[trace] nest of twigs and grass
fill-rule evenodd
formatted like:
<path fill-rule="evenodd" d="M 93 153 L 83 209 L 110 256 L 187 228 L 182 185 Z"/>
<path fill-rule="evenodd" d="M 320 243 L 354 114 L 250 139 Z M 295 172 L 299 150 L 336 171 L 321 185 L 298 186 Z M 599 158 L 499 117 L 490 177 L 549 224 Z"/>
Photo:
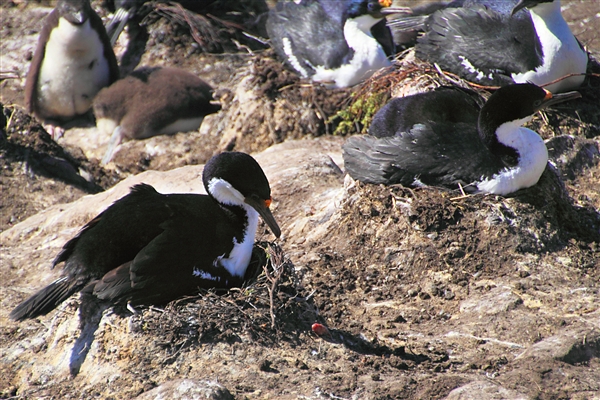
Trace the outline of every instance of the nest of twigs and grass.
<path fill-rule="evenodd" d="M 330 122 L 337 122 L 334 134 L 344 136 L 352 134 L 367 133 L 371 122 L 375 114 L 391 99 L 395 97 L 401 97 L 432 89 L 436 87 L 450 84 L 440 77 L 438 71 L 428 63 L 417 60 L 413 55 L 414 51 L 411 49 L 398 56 L 393 65 L 377 73 L 360 85 L 352 95 L 347 106 L 331 117 Z"/>
<path fill-rule="evenodd" d="M 161 1 L 150 3 L 147 7 L 147 14 L 143 21 L 143 25 L 151 25 L 163 18 L 174 26 L 173 30 L 181 33 L 184 35 L 169 35 L 170 38 L 191 36 L 201 52 L 212 53 L 236 52 L 242 49 L 260 49 L 266 47 L 266 41 L 262 38 L 263 34 L 260 21 L 263 14 L 268 11 L 264 3 L 249 0 L 237 1 L 216 0 L 205 5 L 200 4 L 196 7 L 190 7 L 193 3 L 185 7 L 178 2 Z"/>
<path fill-rule="evenodd" d="M 273 243 L 260 242 L 255 245 L 252 261 L 246 277 L 252 277 L 239 288 L 235 288 L 225 291 L 203 290 L 196 296 L 188 297 L 169 303 L 164 310 L 151 309 L 131 318 L 137 319 L 138 331 L 149 334 L 176 349 L 207 343 L 223 342 L 232 343 L 249 341 L 269 346 L 283 340 L 295 342 L 301 332 L 310 330 L 311 325 L 317 317 L 317 311 L 311 297 L 300 285 L 293 265 L 279 246 Z"/>
<path fill-rule="evenodd" d="M 330 89 L 323 85 L 300 79 L 296 74 L 292 72 L 276 57 L 275 52 L 269 49 L 254 54 L 246 66 L 239 68 L 230 81 L 235 90 L 221 95 L 222 117 L 215 128 L 221 138 L 219 150 L 232 150 L 248 152 L 258 152 L 286 140 L 320 136 L 333 133 L 336 125 L 329 119 L 347 103 L 352 89 Z"/>
<path fill-rule="evenodd" d="M 476 91 L 486 98 L 497 88 L 478 85 L 441 70 L 434 65 L 414 58 L 414 49 L 409 49 L 398 56 L 391 67 L 381 71 L 360 85 L 352 94 L 346 106 L 333 115 L 328 122 L 336 126 L 334 134 L 343 136 L 353 134 L 366 134 L 374 116 L 390 99 L 428 91 L 440 86 L 458 86 Z M 580 137 L 593 138 L 600 135 L 600 114 L 596 111 L 600 100 L 600 64 L 591 56 L 587 72 L 588 76 L 584 83 L 578 90 L 582 95 L 582 99 L 572 102 L 564 103 L 536 115 L 528 127 L 539 132 L 544 139 L 562 134 L 563 130 L 576 131 Z"/>

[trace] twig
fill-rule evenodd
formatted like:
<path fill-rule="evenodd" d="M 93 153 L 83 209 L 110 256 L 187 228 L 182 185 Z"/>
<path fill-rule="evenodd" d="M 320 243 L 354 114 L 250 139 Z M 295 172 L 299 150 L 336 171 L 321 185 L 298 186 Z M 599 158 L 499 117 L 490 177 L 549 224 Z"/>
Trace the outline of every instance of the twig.
<path fill-rule="evenodd" d="M 0 81 L 6 80 L 9 79 L 19 79 L 21 78 L 19 74 L 15 72 L 11 71 L 0 71 Z"/>
<path fill-rule="evenodd" d="M 549 125 L 549 121 L 547 116 L 545 112 L 544 111 L 540 111 L 540 114 L 542 119 L 546 125 Z"/>
<path fill-rule="evenodd" d="M 283 270 L 284 258 L 282 253 L 279 248 L 273 248 L 270 244 L 268 247 L 268 253 L 271 264 L 273 268 L 273 274 L 270 273 L 266 265 L 263 268 L 267 280 L 271 283 L 271 287 L 267 287 L 269 294 L 270 307 L 271 325 L 272 329 L 275 329 L 276 325 L 275 319 L 274 300 L 274 294 L 278 283 L 281 277 Z"/>
<path fill-rule="evenodd" d="M 456 75 L 443 71 L 437 63 L 433 63 L 434 66 L 440 76 L 447 80 L 455 85 L 460 85 L 460 81 L 458 77 Z"/>
<path fill-rule="evenodd" d="M 448 200 L 453 201 L 460 200 L 471 197 L 473 195 L 468 194 L 464 194 L 464 195 L 456 197 L 451 198 Z"/>
<path fill-rule="evenodd" d="M 242 31 L 244 30 L 244 26 L 241 25 L 233 22 L 224 20 L 217 17 L 213 15 L 207 13 L 206 15 L 207 17 L 212 19 L 226 27 Z"/>
<path fill-rule="evenodd" d="M 13 108 L 12 110 L 9 118 L 6 125 L 6 134 L 8 135 L 9 130 L 12 123 L 12 121 L 16 111 L 16 108 Z"/>
<path fill-rule="evenodd" d="M 582 73 L 573 73 L 566 75 L 544 84 L 539 86 L 545 87 L 561 81 L 570 77 L 577 76 L 593 76 L 597 77 L 600 76 L 600 74 L 594 73 L 588 73 L 590 74 Z"/>
<path fill-rule="evenodd" d="M 235 45 L 237 49 L 241 50 L 245 50 L 249 55 L 254 56 L 256 55 L 249 46 L 244 45 L 242 44 L 238 41 L 234 39 L 232 39 L 232 40 Z"/>
<path fill-rule="evenodd" d="M 466 195 L 462 186 L 460 182 L 458 182 L 459 188 L 463 197 L 466 196 Z"/>

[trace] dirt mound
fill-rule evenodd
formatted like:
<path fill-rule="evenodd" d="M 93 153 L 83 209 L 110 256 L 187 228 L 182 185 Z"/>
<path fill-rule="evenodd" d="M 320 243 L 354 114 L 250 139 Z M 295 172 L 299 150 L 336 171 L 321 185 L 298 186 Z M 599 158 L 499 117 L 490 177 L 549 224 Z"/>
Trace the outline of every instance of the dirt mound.
<path fill-rule="evenodd" d="M 274 144 L 282 142 L 287 139 L 295 139 L 305 137 L 315 137 L 332 132 L 336 129 L 329 119 L 348 101 L 352 89 L 328 89 L 323 86 L 303 83 L 292 73 L 286 70 L 280 62 L 274 59 L 274 51 L 268 51 L 255 56 L 248 65 L 240 69 L 232 81 L 236 82 L 236 90 L 227 96 L 231 100 L 226 102 L 221 119 L 217 127 L 222 137 L 219 146 L 221 150 L 236 150 L 250 152 L 260 151 Z"/>
<path fill-rule="evenodd" d="M 547 141 L 551 162 L 538 184 L 509 197 L 463 194 L 434 188 L 413 189 L 366 185 L 344 177 L 341 152 L 342 136 L 363 132 L 373 114 L 390 97 L 450 82 L 451 78 L 405 55 L 397 64 L 355 89 L 331 90 L 298 79 L 252 38 L 239 32 L 260 34 L 259 25 L 246 25 L 236 10 L 188 21 L 181 9 L 163 8 L 163 13 L 149 14 L 141 29 L 147 36 L 129 32 L 132 46 L 122 45 L 130 65 L 175 65 L 193 71 L 213 85 L 224 109 L 204 121 L 200 131 L 124 143 L 108 168 L 97 164 L 109 138 L 98 137 L 95 128 L 70 129 L 57 143 L 18 105 L 22 100 L 22 79 L 2 80 L 1 182 L 2 186 L 2 271 L 0 275 L 0 398 L 127 398 L 202 386 L 217 380 L 224 398 L 328 398 L 392 399 L 595 398 L 600 391 L 600 211 L 599 76 L 591 76 L 580 90 L 583 98 L 545 112 L 530 123 Z M 205 292 L 158 307 L 141 308 L 136 316 L 120 309 L 97 310 L 86 326 L 80 324 L 77 309 L 81 301 L 76 295 L 46 317 L 21 323 L 8 320 L 10 310 L 40 286 L 58 275 L 47 267 L 64 243 L 85 223 L 136 183 L 146 181 L 164 192 L 201 192 L 201 166 L 213 153 L 227 149 L 253 152 L 271 182 L 274 200 L 272 208 L 284 234 L 271 248 L 255 250 L 272 264 L 267 270 L 257 267 L 255 280 L 229 293 Z M 2 9 L 3 60 L 16 76 L 24 78 L 39 28 L 35 23 L 49 10 L 16 1 Z M 217 27 L 216 44 L 202 46 L 190 32 L 203 28 L 190 22 Z M 243 1 L 231 7 L 261 7 L 262 2 Z M 153 2 L 152 6 L 177 7 L 167 2 Z M 589 72 L 599 74 L 598 63 L 592 62 Z M 578 1 L 572 1 L 569 14 L 574 15 Z M 259 240 L 270 240 L 260 228 Z M 312 332 L 312 323 L 324 326 Z"/>
<path fill-rule="evenodd" d="M 58 145 L 35 119 L 27 114 L 18 106 L 4 106 L 0 103 L 2 130 L 0 134 L 0 165 L 2 169 L 1 179 L 3 188 L 2 217 L 0 221 L 0 232 L 51 204 L 70 202 L 87 193 L 96 193 L 113 185 L 120 180 L 117 175 L 100 167 L 98 161 L 88 161 L 79 148 L 75 148 L 72 152 Z"/>

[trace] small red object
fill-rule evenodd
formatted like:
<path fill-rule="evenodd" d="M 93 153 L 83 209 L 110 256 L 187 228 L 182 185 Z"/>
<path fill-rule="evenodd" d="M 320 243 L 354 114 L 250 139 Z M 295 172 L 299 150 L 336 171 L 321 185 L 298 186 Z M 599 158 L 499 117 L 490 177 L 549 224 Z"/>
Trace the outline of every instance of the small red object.
<path fill-rule="evenodd" d="M 327 327 L 319 323 L 314 323 L 312 326 L 312 331 L 319 336 L 321 336 L 329 334 L 329 331 Z"/>

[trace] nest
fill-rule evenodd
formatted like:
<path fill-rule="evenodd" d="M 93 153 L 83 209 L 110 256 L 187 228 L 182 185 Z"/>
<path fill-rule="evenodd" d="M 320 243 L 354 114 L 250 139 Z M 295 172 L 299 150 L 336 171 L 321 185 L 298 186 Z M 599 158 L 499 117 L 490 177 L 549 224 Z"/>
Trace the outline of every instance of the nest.
<path fill-rule="evenodd" d="M 147 14 L 142 23 L 146 25 L 150 25 L 163 18 L 184 31 L 185 36 L 190 35 L 202 52 L 213 53 L 236 52 L 242 47 L 253 49 L 265 48 L 266 40 L 260 38 L 261 34 L 258 23 L 260 16 L 267 11 L 266 6 L 259 2 L 251 1 L 225 1 L 217 0 L 205 6 L 199 5 L 198 13 L 184 7 L 178 2 L 154 2 L 149 5 L 150 9 L 146 10 Z M 172 39 L 181 35 L 169 35 Z M 187 6 L 193 6 L 193 3 Z"/>
<path fill-rule="evenodd" d="M 196 296 L 183 298 L 172 302 L 161 312 L 146 311 L 142 314 L 132 317 L 139 331 L 157 337 L 160 342 L 167 343 L 171 350 L 166 352 L 173 355 L 182 348 L 205 343 L 220 342 L 232 343 L 246 341 L 256 342 L 262 345 L 271 345 L 281 340 L 296 341 L 300 331 L 308 330 L 317 317 L 317 311 L 311 295 L 307 295 L 301 287 L 293 265 L 284 255 L 283 251 L 277 244 L 261 242 L 255 245 L 252 262 L 247 273 L 257 275 L 240 288 L 234 288 L 224 292 L 212 290 L 203 290 Z"/>
<path fill-rule="evenodd" d="M 402 97 L 431 90 L 437 87 L 453 85 L 473 90 L 487 98 L 498 88 L 478 85 L 441 70 L 436 66 L 414 57 L 414 49 L 409 49 L 398 56 L 392 66 L 381 71 L 360 85 L 345 108 L 336 113 L 330 120 L 336 124 L 335 134 L 346 135 L 359 133 L 366 134 L 373 117 L 391 98 Z M 578 90 L 584 97 L 579 101 L 562 104 L 550 111 L 546 110 L 537 114 L 532 121 L 530 127 L 546 138 L 562 134 L 562 130 L 568 129 L 578 135 L 590 138 L 600 135 L 600 116 L 597 105 L 600 101 L 600 64 L 591 56 L 587 72 L 588 78 Z"/>
<path fill-rule="evenodd" d="M 410 49 L 404 52 L 397 57 L 393 65 L 380 71 L 361 84 L 353 94 L 348 106 L 335 114 L 331 120 L 338 121 L 335 134 L 344 136 L 359 133 L 367 133 L 369 127 L 373 117 L 391 98 L 407 96 L 413 94 L 430 90 L 443 85 L 448 85 L 432 65 L 414 58 L 414 50 Z"/>
<path fill-rule="evenodd" d="M 116 175 L 104 170 L 97 162 L 88 161 L 82 153 L 76 149 L 65 149 L 55 142 L 35 118 L 29 115 L 20 107 L 13 105 L 4 105 L 0 104 L 0 125 L 3 129 L 0 133 L 0 151 L 2 155 L 2 166 L 17 162 L 25 162 L 29 171 L 40 175 L 57 179 L 76 186 L 89 193 L 97 193 L 115 184 L 118 180 Z M 82 173 L 86 178 L 82 177 Z"/>
<path fill-rule="evenodd" d="M 222 137 L 219 147 L 222 150 L 233 150 L 249 152 L 261 151 L 274 144 L 282 142 L 287 139 L 299 139 L 307 136 L 314 137 L 333 133 L 337 123 L 330 118 L 348 103 L 352 89 L 330 89 L 320 84 L 301 80 L 278 60 L 271 49 L 254 55 L 245 67 L 239 69 L 236 75 L 232 77 L 229 86 L 236 90 L 222 95 L 220 100 L 223 106 L 222 117 L 218 124 L 217 130 Z"/>

